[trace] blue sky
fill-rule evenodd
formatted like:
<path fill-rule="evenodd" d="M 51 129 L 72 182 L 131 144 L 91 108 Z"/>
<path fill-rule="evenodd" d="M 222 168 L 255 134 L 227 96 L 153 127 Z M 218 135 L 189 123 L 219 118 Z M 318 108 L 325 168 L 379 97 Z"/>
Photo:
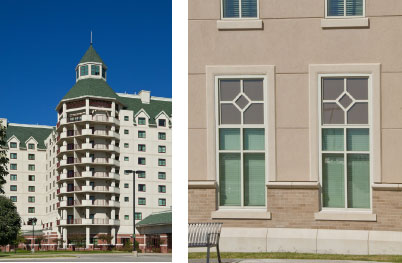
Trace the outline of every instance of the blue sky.
<path fill-rule="evenodd" d="M 90 45 L 90 31 L 93 30 L 93 45 L 108 67 L 108 84 L 117 92 L 135 93 L 142 89 L 151 90 L 152 96 L 171 97 L 172 91 L 172 74 L 171 0 L 136 1 L 120 1 L 86 0 L 52 1 L 48 0 L 34 1 L 29 0 L 23 1 L 1 0 L 0 12 L 0 117 L 6 117 L 9 122 L 31 124 L 55 125 L 57 117 L 55 106 L 75 83 L 75 67 Z"/>

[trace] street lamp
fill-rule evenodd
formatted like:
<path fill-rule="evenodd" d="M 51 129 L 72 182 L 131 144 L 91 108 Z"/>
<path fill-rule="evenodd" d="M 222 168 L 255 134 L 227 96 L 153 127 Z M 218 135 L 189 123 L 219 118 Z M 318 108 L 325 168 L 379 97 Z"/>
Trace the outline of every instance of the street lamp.
<path fill-rule="evenodd" d="M 140 170 L 134 171 L 136 170 L 125 170 L 126 175 L 127 174 L 132 173 L 133 175 L 133 252 L 136 252 L 135 244 L 136 240 L 135 225 L 136 225 L 135 220 L 135 204 L 136 206 L 135 197 L 135 191 L 136 187 L 135 180 L 135 175 L 138 174 L 142 173 L 144 172 Z"/>
<path fill-rule="evenodd" d="M 33 254 L 35 251 L 35 242 L 34 227 L 35 223 L 36 225 L 37 219 L 38 218 L 32 217 L 34 218 L 29 218 L 28 220 L 28 224 L 32 224 L 33 228 L 33 247 L 31 251 L 32 251 Z"/>

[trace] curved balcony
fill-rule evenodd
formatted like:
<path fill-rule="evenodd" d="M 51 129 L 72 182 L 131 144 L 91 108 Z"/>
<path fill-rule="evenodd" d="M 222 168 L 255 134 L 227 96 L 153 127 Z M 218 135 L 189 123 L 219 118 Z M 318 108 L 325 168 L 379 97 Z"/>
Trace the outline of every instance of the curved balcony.
<path fill-rule="evenodd" d="M 72 186 L 74 187 L 68 186 L 64 186 L 58 189 L 57 190 L 57 194 L 68 194 L 76 192 L 94 192 L 105 193 L 116 194 L 120 194 L 120 188 L 112 186 L 97 186 L 85 185 L 83 186 Z"/>
<path fill-rule="evenodd" d="M 80 144 L 75 144 L 73 148 L 78 151 L 80 150 L 103 151 L 109 152 L 112 151 L 120 153 L 120 148 L 117 146 L 110 144 L 99 144 L 101 143 L 95 144 L 87 143 L 84 143 Z M 70 147 L 71 149 L 71 146 Z"/>
<path fill-rule="evenodd" d="M 90 122 L 105 123 L 114 124 L 118 126 L 120 126 L 120 121 L 118 118 L 101 115 L 95 115 L 95 116 L 83 114 L 82 115 L 76 116 L 64 117 L 60 119 L 57 125 L 57 130 L 61 129 L 64 125 L 72 123 L 83 122 Z M 118 116 L 118 115 L 119 114 L 115 115 Z"/>
<path fill-rule="evenodd" d="M 120 224 L 120 220 L 116 219 L 100 218 L 90 219 L 83 218 L 80 218 L 76 219 L 63 219 L 57 220 L 57 225 L 67 226 L 71 226 L 90 225 L 118 225 Z"/>
<path fill-rule="evenodd" d="M 69 179 L 71 180 L 77 178 L 81 178 L 82 176 L 82 174 L 78 172 L 73 172 L 75 173 L 63 173 L 58 176 L 57 177 L 57 181 L 63 180 L 67 180 Z"/>
<path fill-rule="evenodd" d="M 109 172 L 97 172 L 85 171 L 83 172 L 82 173 L 82 178 L 90 178 L 107 179 L 111 179 L 120 180 L 120 175 L 115 173 Z"/>
<path fill-rule="evenodd" d="M 75 200 L 71 201 L 67 200 L 63 200 L 57 203 L 57 208 L 76 207 L 88 207 L 86 206 L 95 207 L 120 207 L 120 202 L 113 200 L 89 200 L 83 199 L 85 200 Z"/>

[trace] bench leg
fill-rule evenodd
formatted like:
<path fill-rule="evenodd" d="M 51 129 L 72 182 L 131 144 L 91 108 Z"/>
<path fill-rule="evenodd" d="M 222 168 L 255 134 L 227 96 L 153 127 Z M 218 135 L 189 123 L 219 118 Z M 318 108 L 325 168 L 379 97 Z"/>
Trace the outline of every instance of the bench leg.
<path fill-rule="evenodd" d="M 218 262 L 221 263 L 220 253 L 219 249 L 219 245 L 218 243 L 216 247 L 217 251 Z"/>
<path fill-rule="evenodd" d="M 207 258 L 206 263 L 209 263 L 210 253 L 210 248 L 211 247 L 207 246 Z"/>

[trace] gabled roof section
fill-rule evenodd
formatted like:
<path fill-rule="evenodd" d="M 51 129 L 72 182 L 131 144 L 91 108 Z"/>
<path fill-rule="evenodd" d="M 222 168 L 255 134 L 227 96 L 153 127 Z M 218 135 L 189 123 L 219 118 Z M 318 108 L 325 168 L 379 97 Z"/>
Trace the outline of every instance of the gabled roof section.
<path fill-rule="evenodd" d="M 99 55 L 95 50 L 92 45 L 91 43 L 90 46 L 84 55 L 81 59 L 79 63 L 93 62 L 97 62 L 101 63 L 105 65 L 105 64 Z"/>
<path fill-rule="evenodd" d="M 152 96 L 149 104 L 144 104 L 142 103 L 140 98 L 136 98 L 121 96 L 120 95 L 118 99 L 125 107 L 124 109 L 130 110 L 134 112 L 135 116 L 139 111 L 144 110 L 150 117 L 149 123 L 152 124 L 156 124 L 155 120 L 158 115 L 161 111 L 163 111 L 170 117 L 171 117 L 172 111 L 172 103 L 171 101 L 159 100 L 152 99 Z"/>
<path fill-rule="evenodd" d="M 44 142 L 45 140 L 53 130 L 53 127 L 48 127 L 36 125 L 18 125 L 10 124 L 7 126 L 6 133 L 6 138 L 7 142 L 13 136 L 17 138 L 20 142 L 25 142 L 31 138 L 32 136 L 38 143 L 38 149 L 46 149 Z M 21 146 L 23 144 L 21 143 L 20 144 L 20 148 L 25 148 L 25 145 Z"/>
<path fill-rule="evenodd" d="M 155 213 L 150 215 L 141 221 L 136 224 L 136 227 L 142 227 L 156 225 L 171 225 L 172 223 L 172 211 L 164 211 L 166 212 Z"/>
<path fill-rule="evenodd" d="M 84 79 L 78 80 L 75 84 L 63 98 L 62 100 L 70 99 L 79 97 L 84 96 L 94 96 L 99 97 L 112 98 L 116 99 L 119 98 L 111 87 L 107 84 L 105 80 L 101 79 L 97 79 L 89 78 L 88 79 Z"/>

